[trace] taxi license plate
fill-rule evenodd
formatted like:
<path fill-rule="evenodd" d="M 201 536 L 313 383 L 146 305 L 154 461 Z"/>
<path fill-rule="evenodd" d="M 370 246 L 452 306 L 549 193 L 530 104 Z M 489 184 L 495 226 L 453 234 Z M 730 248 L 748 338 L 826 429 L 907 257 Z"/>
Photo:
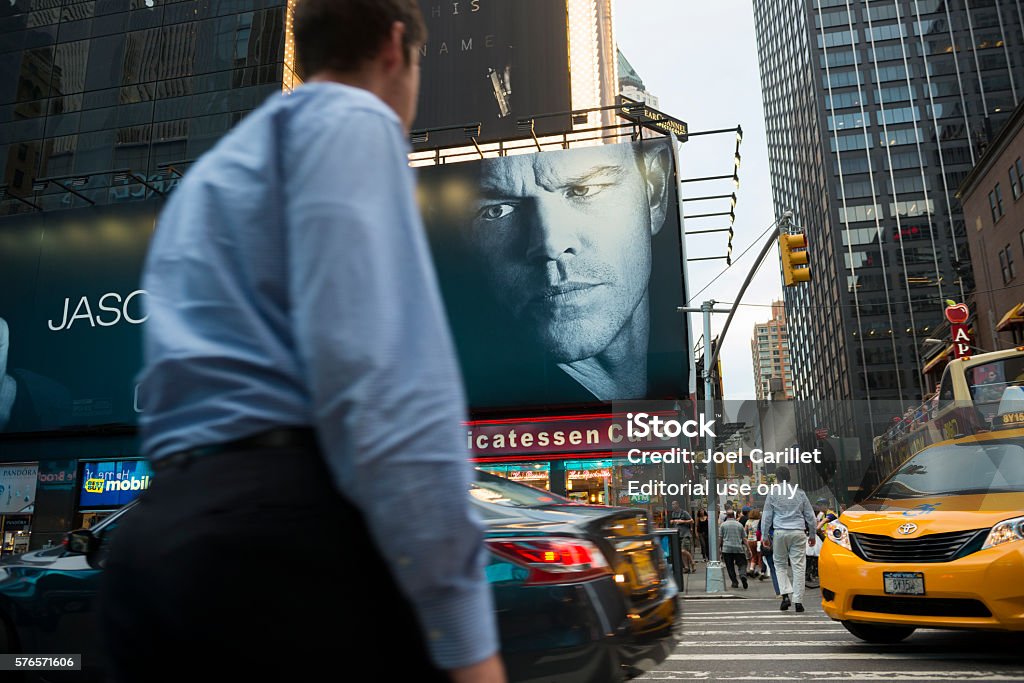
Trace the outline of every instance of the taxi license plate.
<path fill-rule="evenodd" d="M 910 595 L 925 595 L 924 580 L 924 574 L 919 572 L 883 572 L 884 590 L 885 594 Z"/>
<path fill-rule="evenodd" d="M 636 575 L 638 583 L 642 585 L 653 583 L 656 581 L 657 577 L 653 564 L 646 552 L 635 553 L 632 557 L 632 562 Z"/>

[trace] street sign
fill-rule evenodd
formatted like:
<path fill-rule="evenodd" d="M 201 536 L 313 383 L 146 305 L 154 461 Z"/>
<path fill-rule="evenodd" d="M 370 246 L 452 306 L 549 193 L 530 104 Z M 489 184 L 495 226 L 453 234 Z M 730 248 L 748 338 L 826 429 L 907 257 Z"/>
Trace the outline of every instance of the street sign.
<path fill-rule="evenodd" d="M 688 127 L 687 123 L 672 117 L 642 103 L 620 95 L 618 99 L 619 108 L 618 115 L 632 122 L 652 129 L 666 135 L 674 133 L 682 143 L 688 141 Z"/>

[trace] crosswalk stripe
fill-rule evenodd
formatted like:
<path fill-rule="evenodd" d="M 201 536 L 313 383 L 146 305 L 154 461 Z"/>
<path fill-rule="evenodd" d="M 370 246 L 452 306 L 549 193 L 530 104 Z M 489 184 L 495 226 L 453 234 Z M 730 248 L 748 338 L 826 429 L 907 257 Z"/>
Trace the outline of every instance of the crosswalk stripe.
<path fill-rule="evenodd" d="M 700 643 L 682 642 L 676 646 L 676 650 L 683 649 L 687 650 L 705 648 L 712 648 L 716 651 L 723 648 L 758 648 L 767 649 L 775 646 L 786 647 L 814 647 L 820 645 L 839 645 L 873 647 L 879 646 L 861 642 L 851 635 L 845 640 L 759 640 L 752 642 L 728 642 Z"/>
<path fill-rule="evenodd" d="M 793 616 L 801 613 L 776 611 L 774 612 L 765 612 L 754 614 L 746 614 L 735 616 L 731 614 L 723 615 L 708 616 L 688 614 L 683 615 L 683 619 L 692 619 L 702 621 L 718 621 L 723 620 L 746 621 L 765 618 L 770 619 L 786 619 L 793 620 L 794 618 L 802 620 L 833 621 L 821 613 L 803 613 L 803 616 Z"/>
<path fill-rule="evenodd" d="M 700 593 L 681 594 L 684 604 L 694 608 L 705 609 L 718 604 L 726 603 L 735 605 L 741 599 L 743 603 L 760 603 L 764 602 L 773 603 L 777 606 L 782 598 L 778 596 L 768 597 L 750 597 L 745 594 L 714 594 L 707 596 Z M 821 599 L 817 595 L 812 598 L 809 594 L 805 594 L 805 604 L 821 604 Z"/>
<path fill-rule="evenodd" d="M 707 671 L 657 671 L 648 673 L 634 680 L 751 680 L 760 681 L 783 680 L 816 680 L 831 681 L 838 680 L 861 681 L 924 681 L 947 680 L 996 681 L 1020 681 L 1024 672 L 1000 672 L 980 671 L 928 671 L 916 672 L 894 671 L 832 671 L 828 672 L 812 671 L 798 671 L 775 674 L 771 672 L 752 672 L 744 674 L 738 673 L 733 674 Z"/>
<path fill-rule="evenodd" d="M 782 609 L 774 608 L 776 609 L 764 609 L 734 612 L 734 611 L 723 612 L 719 611 L 715 612 L 694 612 L 683 610 L 683 617 L 698 616 L 730 616 L 734 615 L 743 616 L 781 616 Z M 791 612 L 795 614 L 797 612 Z"/>
<path fill-rule="evenodd" d="M 723 626 L 729 623 L 735 623 L 752 627 L 774 627 L 781 623 L 787 623 L 799 628 L 806 624 L 811 626 L 822 625 L 840 625 L 841 622 L 829 618 L 823 614 L 781 613 L 783 614 L 755 615 L 744 615 L 740 617 L 695 617 L 687 615 L 682 615 L 681 622 L 692 624 L 707 624 L 713 626 Z"/>
<path fill-rule="evenodd" d="M 744 661 L 752 660 L 763 661 L 792 661 L 802 659 L 818 659 L 824 655 L 830 660 L 923 660 L 982 659 L 989 660 L 1008 659 L 1019 660 L 1017 653 L 996 653 L 940 652 L 910 652 L 902 653 L 880 652 L 849 652 L 841 651 L 794 653 L 790 652 L 780 653 L 742 653 Z M 733 660 L 741 653 L 688 653 L 669 655 L 667 659 L 692 661 L 696 660 L 717 661 Z"/>
<path fill-rule="evenodd" d="M 792 635 L 812 635 L 821 634 L 824 632 L 847 633 L 845 628 L 840 625 L 839 626 L 812 630 L 806 629 L 786 629 L 783 633 L 776 629 L 767 630 L 691 630 L 684 628 L 683 633 L 688 636 L 701 636 L 724 635 L 736 636 L 743 635 L 765 635 L 769 636 Z M 822 626 L 830 626 L 826 624 Z"/>

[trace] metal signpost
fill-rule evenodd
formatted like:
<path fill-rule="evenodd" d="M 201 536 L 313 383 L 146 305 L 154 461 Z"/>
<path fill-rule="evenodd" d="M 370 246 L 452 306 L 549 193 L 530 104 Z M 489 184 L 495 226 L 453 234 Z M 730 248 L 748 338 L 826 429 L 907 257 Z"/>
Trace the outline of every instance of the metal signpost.
<path fill-rule="evenodd" d="M 762 250 L 754 262 L 736 297 L 733 307 L 728 309 L 714 309 L 715 300 L 704 301 L 700 308 L 678 307 L 678 312 L 703 314 L 704 337 L 704 363 L 703 374 L 705 390 L 705 415 L 708 422 L 714 421 L 713 380 L 714 369 L 724 344 L 725 337 L 740 301 L 763 260 L 778 240 L 780 247 L 806 247 L 805 237 L 799 233 L 793 234 L 792 212 L 787 211 L 777 220 Z M 713 593 L 724 590 L 724 580 L 722 574 L 722 563 L 718 558 L 717 497 L 716 469 L 713 462 L 708 462 L 708 503 L 709 529 L 708 538 L 710 559 L 707 565 L 706 592 Z M 787 252 L 782 255 L 786 287 L 806 282 L 811 278 L 804 251 Z M 727 313 L 728 315 L 713 352 L 709 354 L 711 347 L 711 313 Z M 709 455 L 714 449 L 714 437 L 708 433 L 705 446 Z M 784 243 L 783 240 L 791 240 L 794 244 Z"/>

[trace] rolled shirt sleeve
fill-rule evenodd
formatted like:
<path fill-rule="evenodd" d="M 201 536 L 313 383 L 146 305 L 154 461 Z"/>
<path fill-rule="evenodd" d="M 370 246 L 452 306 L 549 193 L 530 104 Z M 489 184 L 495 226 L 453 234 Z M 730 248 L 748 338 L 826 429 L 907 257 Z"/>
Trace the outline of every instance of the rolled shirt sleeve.
<path fill-rule="evenodd" d="M 372 534 L 406 596 L 413 602 L 435 663 L 444 670 L 475 663 L 497 652 L 498 644 L 491 593 L 483 571 L 486 560 L 482 526 L 469 502 L 468 491 L 472 476 L 462 423 L 466 413 L 461 379 L 421 221 L 414 203 L 413 175 L 406 162 L 407 144 L 397 120 L 372 110 L 356 110 L 340 125 L 323 122 L 328 131 L 288 161 L 288 255 L 294 324 L 319 438 L 340 491 L 363 512 Z"/>

